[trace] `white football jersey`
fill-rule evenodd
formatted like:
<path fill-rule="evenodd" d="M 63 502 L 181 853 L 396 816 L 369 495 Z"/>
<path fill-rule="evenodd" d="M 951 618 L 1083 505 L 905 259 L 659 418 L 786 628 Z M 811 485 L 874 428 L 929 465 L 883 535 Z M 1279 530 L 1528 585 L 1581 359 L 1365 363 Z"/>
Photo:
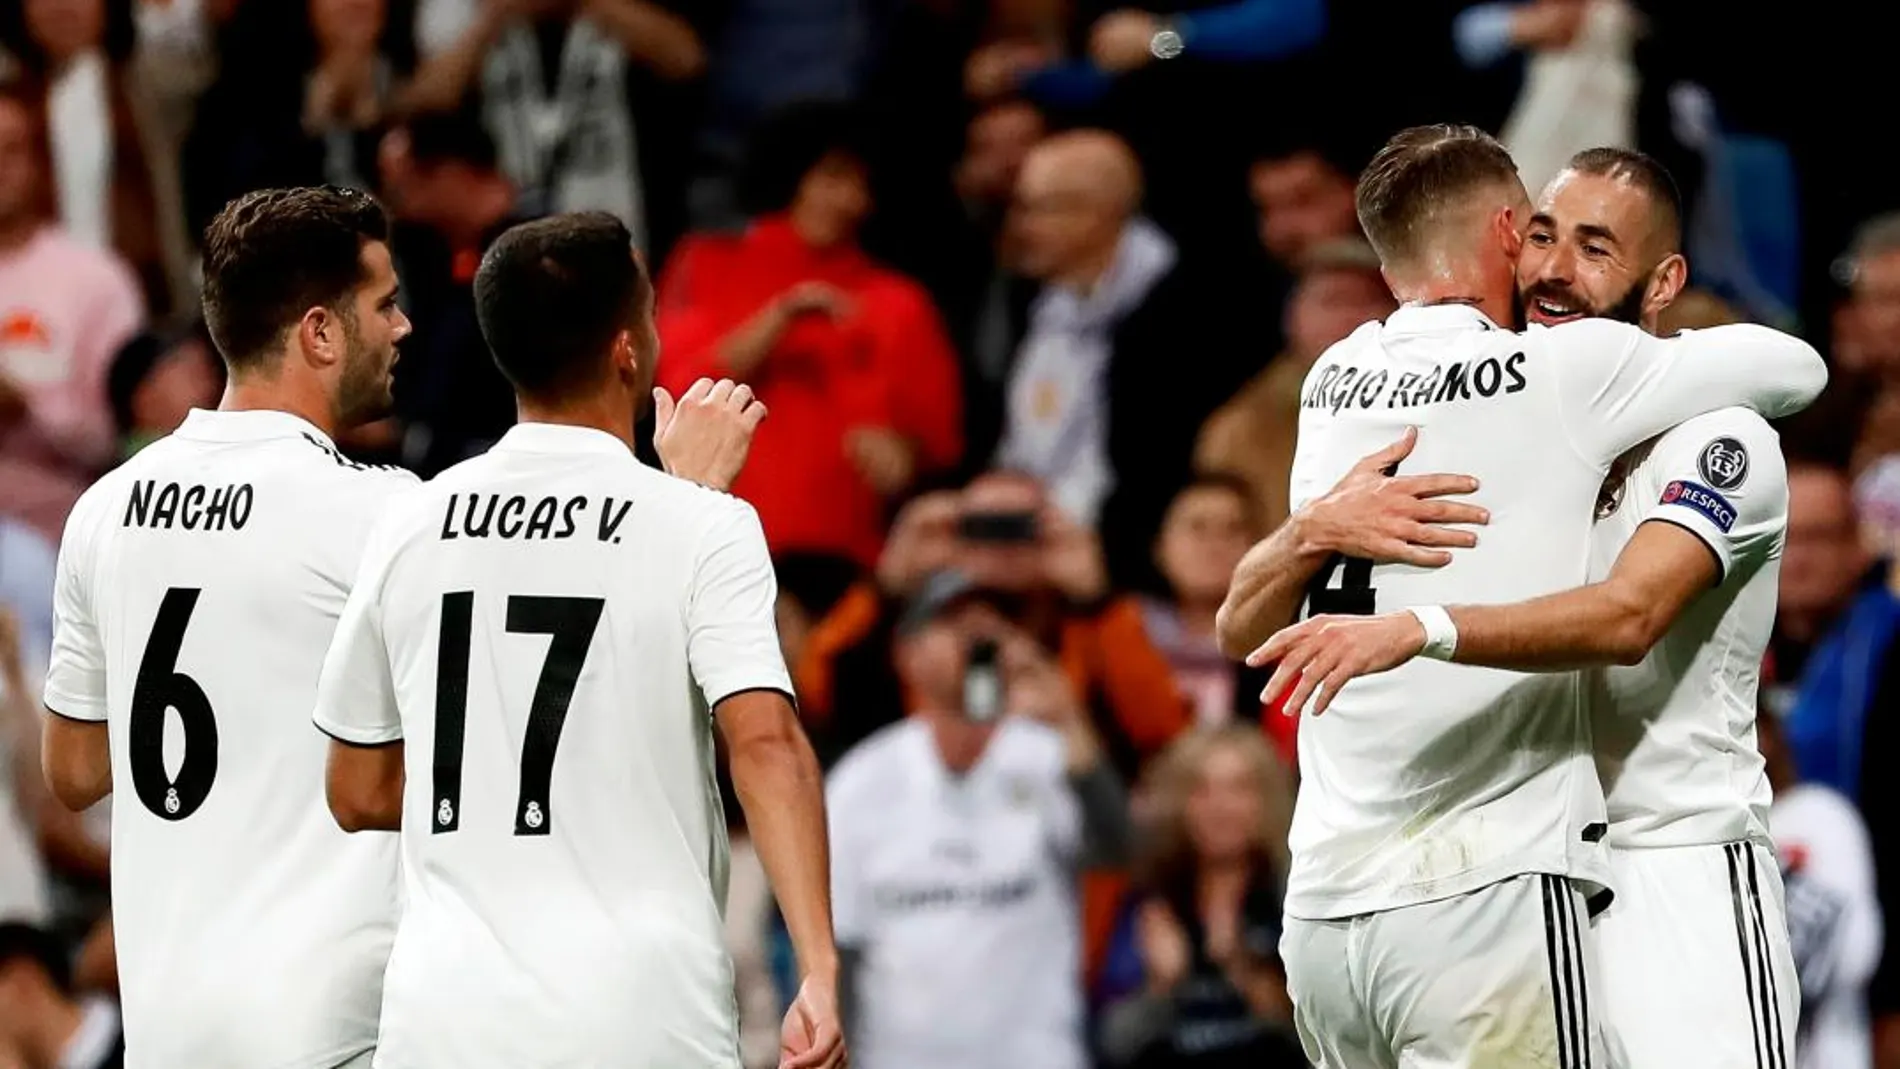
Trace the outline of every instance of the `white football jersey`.
<path fill-rule="evenodd" d="M 1691 419 L 1637 450 L 1634 465 L 1614 494 L 1615 510 L 1598 522 L 1592 536 L 1592 580 L 1604 577 L 1642 522 L 1670 522 L 1695 534 L 1708 546 L 1721 571 L 1720 584 L 1692 601 L 1661 640 L 1638 665 L 1599 669 L 1587 674 L 1588 699 L 1613 848 L 1687 846 L 1751 840 L 1770 845 L 1768 821 L 1772 792 L 1755 738 L 1756 688 L 1776 609 L 1780 557 L 1787 525 L 1787 479 L 1776 433 L 1758 414 L 1733 407 Z"/>
<path fill-rule="evenodd" d="M 1438 570 L 1338 559 L 1317 577 L 1308 599 L 1309 613 L 1371 613 L 1437 604 L 1513 602 L 1578 586 L 1587 578 L 1592 510 L 1608 467 L 1625 450 L 1701 412 L 1744 403 L 1781 416 L 1807 405 L 1825 384 L 1826 368 L 1812 346 L 1764 327 L 1732 325 L 1659 340 L 1623 323 L 1593 320 L 1515 333 L 1500 329 L 1470 305 L 1402 307 L 1383 324 L 1369 322 L 1322 355 L 1306 378 L 1290 492 L 1295 509 L 1332 488 L 1362 457 L 1394 442 L 1408 425 L 1420 427 L 1417 445 L 1398 473 L 1458 472 L 1475 476 L 1492 520 L 1478 531 L 1478 544 Z M 1287 913 L 1310 920 L 1342 917 L 1455 895 L 1528 871 L 1601 881 L 1605 816 L 1576 674 L 1521 673 L 1417 659 L 1395 670 L 1351 681 L 1323 715 L 1302 725 L 1298 740 L 1301 782 L 1292 830 Z"/>
<path fill-rule="evenodd" d="M 326 733 L 358 745 L 405 742 L 406 787 L 402 813 L 405 906 L 386 980 L 379 1069 L 546 1066 L 738 1066 L 733 974 L 722 936 L 728 842 L 716 785 L 710 708 L 731 695 L 760 688 L 792 693 L 775 627 L 776 583 L 760 526 L 749 504 L 643 466 L 620 440 L 598 430 L 531 422 L 514 427 L 486 454 L 453 467 L 395 505 L 370 539 L 362 572 L 325 665 L 314 718 Z"/>
<path fill-rule="evenodd" d="M 1066 775 L 1062 737 L 1045 725 L 1014 717 L 1001 722 L 978 763 L 959 777 L 945 767 L 928 722 L 913 718 L 885 727 L 852 750 L 832 771 L 827 786 L 833 865 L 833 901 L 838 943 L 863 955 L 852 1063 L 870 1069 L 964 1069 L 970 1065 L 1078 1069 L 1088 1066 L 1081 981 L 1079 900 L 1075 884 L 1082 820 Z"/>
<path fill-rule="evenodd" d="M 380 982 L 395 924 L 398 860 L 394 835 L 348 836 L 337 827 L 324 800 L 326 741 L 308 722 L 323 656 L 353 581 L 366 533 L 390 496 L 417 484 L 413 476 L 348 462 L 317 427 L 281 411 L 193 411 L 175 434 L 152 444 L 86 491 L 68 519 L 56 572 L 56 631 L 44 702 L 58 716 L 107 724 L 116 800 L 111 819 L 112 898 L 129 1067 L 330 1067 L 375 1045 Z"/>

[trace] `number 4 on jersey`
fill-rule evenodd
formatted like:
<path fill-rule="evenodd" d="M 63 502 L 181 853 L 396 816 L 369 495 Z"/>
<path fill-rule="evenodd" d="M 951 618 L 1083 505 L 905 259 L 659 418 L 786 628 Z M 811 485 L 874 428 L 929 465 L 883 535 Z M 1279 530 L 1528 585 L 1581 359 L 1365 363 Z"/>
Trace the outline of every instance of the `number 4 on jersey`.
<path fill-rule="evenodd" d="M 507 603 L 507 629 L 510 633 L 550 635 L 549 648 L 533 694 L 521 756 L 520 781 L 514 833 L 519 836 L 549 835 L 552 824 L 549 803 L 552 767 L 574 690 L 604 606 L 603 598 L 510 596 Z M 455 832 L 459 825 L 473 610 L 473 591 L 444 593 L 439 644 L 431 832 Z"/>

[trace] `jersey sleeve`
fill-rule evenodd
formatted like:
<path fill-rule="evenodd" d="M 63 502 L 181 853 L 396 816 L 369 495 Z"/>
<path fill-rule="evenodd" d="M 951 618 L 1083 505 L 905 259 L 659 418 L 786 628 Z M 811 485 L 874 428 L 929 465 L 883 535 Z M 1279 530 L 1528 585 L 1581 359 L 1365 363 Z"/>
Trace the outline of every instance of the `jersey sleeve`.
<path fill-rule="evenodd" d="M 1683 331 L 1670 338 L 1656 338 L 1629 324 L 1600 319 L 1580 321 L 1538 331 L 1559 387 L 1561 418 L 1574 445 L 1587 460 L 1606 465 L 1628 449 L 1692 417 L 1730 407 L 1746 407 L 1771 420 L 1805 409 L 1827 384 L 1826 364 L 1811 345 L 1779 331 L 1747 323 Z"/>
<path fill-rule="evenodd" d="M 715 707 L 727 697 L 749 690 L 776 690 L 792 696 L 793 690 L 776 629 L 777 582 L 760 523 L 751 507 L 733 498 L 732 506 L 711 528 L 692 581 L 687 618 L 687 650 L 690 667 L 708 707 Z"/>
<path fill-rule="evenodd" d="M 92 509 L 84 499 L 70 514 L 63 534 L 55 571 L 54 600 L 54 636 L 43 691 L 45 707 L 53 713 L 74 720 L 100 722 L 107 719 L 106 655 L 90 582 L 92 563 Z"/>
<path fill-rule="evenodd" d="M 335 739 L 355 745 L 376 746 L 397 742 L 404 738 L 382 624 L 381 594 L 392 554 L 380 538 L 372 537 L 356 582 L 349 595 L 323 662 L 312 719 L 318 728 Z"/>
<path fill-rule="evenodd" d="M 1641 515 L 1642 522 L 1659 521 L 1675 524 L 1698 536 L 1711 549 L 1725 578 L 1736 563 L 1765 559 L 1775 551 L 1786 528 L 1788 496 L 1786 472 L 1776 433 L 1759 417 L 1745 410 L 1731 409 L 1690 420 L 1658 439 L 1647 461 L 1654 478 L 1645 482 L 1646 491 L 1659 487 Z"/>

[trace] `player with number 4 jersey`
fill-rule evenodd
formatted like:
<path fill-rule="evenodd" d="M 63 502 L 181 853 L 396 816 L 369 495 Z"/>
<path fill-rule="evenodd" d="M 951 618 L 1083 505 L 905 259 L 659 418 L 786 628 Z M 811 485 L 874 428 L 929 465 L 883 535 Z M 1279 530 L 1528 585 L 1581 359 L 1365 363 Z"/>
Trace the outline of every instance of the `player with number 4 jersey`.
<path fill-rule="evenodd" d="M 410 330 L 396 298 L 383 212 L 369 197 L 337 190 L 304 189 L 255 193 L 227 206 L 206 232 L 204 300 L 209 328 L 229 367 L 230 383 L 219 411 L 193 410 L 176 433 L 149 445 L 86 492 L 67 522 L 56 578 L 57 631 L 46 686 L 45 766 L 55 795 L 77 810 L 112 792 L 111 888 L 128 1066 L 137 1069 L 313 1069 L 366 1064 L 377 1035 L 380 983 L 395 925 L 397 848 L 393 835 L 351 839 L 335 826 L 323 804 L 324 740 L 307 725 L 323 654 L 355 574 L 365 534 L 387 499 L 416 482 L 411 475 L 357 465 L 338 453 L 330 434 L 387 412 L 396 343 Z"/>
<path fill-rule="evenodd" d="M 1370 1066 L 1606 1065 L 1588 917 L 1613 884 L 1605 855 L 1606 815 L 1576 678 L 1417 660 L 1325 693 L 1326 714 L 1303 722 L 1298 736 L 1301 788 L 1293 821 L 1282 955 L 1307 1056 L 1324 1068 Z M 1376 157 L 1359 186 L 1359 214 L 1403 306 L 1384 323 L 1367 324 L 1319 358 L 1305 383 L 1291 491 L 1296 509 L 1335 485 L 1366 456 L 1417 428 L 1407 467 L 1472 474 L 1490 515 L 1475 544 L 1438 568 L 1334 559 L 1306 596 L 1312 614 L 1362 614 L 1455 602 L 1511 602 L 1578 586 L 1588 573 L 1591 511 L 1608 468 L 1627 449 L 1695 415 L 1740 404 L 1773 418 L 1803 408 L 1826 384 L 1825 366 L 1810 345 L 1770 329 L 1739 325 L 1656 339 L 1625 323 L 1588 321 L 1516 332 L 1515 263 L 1532 211 L 1512 161 L 1495 140 L 1471 128 L 1437 127 L 1403 131 Z M 1307 682 L 1326 679 L 1326 666 L 1308 666 Z"/>
<path fill-rule="evenodd" d="M 378 1069 L 514 1069 L 521 1066 L 738 1067 L 733 978 L 721 922 L 728 862 L 724 817 L 714 777 L 714 722 L 723 730 L 736 788 L 805 972 L 782 1035 L 785 1066 L 834 1069 L 842 1064 L 822 794 L 817 765 L 798 725 L 775 625 L 776 582 L 756 513 L 744 502 L 644 466 L 631 451 L 635 406 L 652 384 L 651 289 L 624 226 L 608 215 L 553 216 L 508 230 L 487 253 L 475 286 L 484 337 L 517 391 L 522 420 L 486 454 L 453 467 L 395 504 L 369 540 L 364 565 L 325 662 L 314 717 L 333 742 L 328 785 L 331 809 L 347 828 L 401 827 L 405 904 L 386 981 Z"/>

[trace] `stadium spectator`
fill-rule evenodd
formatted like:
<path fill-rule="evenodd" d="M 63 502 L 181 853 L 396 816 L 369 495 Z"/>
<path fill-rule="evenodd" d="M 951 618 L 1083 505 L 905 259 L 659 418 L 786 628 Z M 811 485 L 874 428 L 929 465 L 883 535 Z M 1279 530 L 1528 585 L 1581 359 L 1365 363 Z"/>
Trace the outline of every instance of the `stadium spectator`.
<path fill-rule="evenodd" d="M 1087 706 L 1119 771 L 1130 775 L 1145 755 L 1158 751 L 1191 722 L 1166 660 L 1148 639 L 1135 601 L 1114 596 L 1104 571 L 1100 541 L 1092 530 L 1063 516 L 1035 480 L 1019 473 L 994 472 L 976 478 L 962 491 L 927 494 L 911 502 L 899 515 L 874 575 L 851 587 L 813 629 L 793 672 L 804 712 L 822 758 L 833 757 L 899 716 L 910 706 L 895 671 L 894 634 L 903 606 L 937 569 L 954 568 L 1020 601 L 1020 624 L 1052 650 Z"/>
<path fill-rule="evenodd" d="M 115 255 L 70 236 L 53 219 L 45 139 L 36 101 L 23 92 L 0 88 L 0 487 L 0 513 L 24 520 L 50 540 L 58 540 L 68 510 L 88 483 L 113 458 L 115 438 L 104 387 L 110 360 L 143 319 L 144 305 L 136 278 Z"/>
<path fill-rule="evenodd" d="M 1084 704 L 1052 653 L 1011 622 L 1014 600 L 955 572 L 937 572 L 907 606 L 897 653 L 912 715 L 868 738 L 834 769 L 826 786 L 832 829 L 833 900 L 854 1064 L 871 1069 L 1085 1069 L 1086 1055 L 1081 970 L 1081 919 L 1073 888 L 1079 871 L 1124 860 L 1128 835 L 1125 792 L 1101 751 Z"/>
<path fill-rule="evenodd" d="M 1177 686 L 1190 700 L 1199 727 L 1219 727 L 1234 718 L 1239 705 L 1249 705 L 1257 713 L 1258 699 L 1237 685 L 1237 667 L 1220 652 L 1215 635 L 1215 619 L 1239 560 L 1263 534 L 1250 486 L 1236 476 L 1217 473 L 1198 475 L 1175 496 L 1167 511 L 1155 549 L 1157 565 L 1167 587 L 1168 597 L 1141 597 L 1140 602 L 1144 629 L 1157 650 L 1168 660 Z"/>
<path fill-rule="evenodd" d="M 1288 771 L 1255 730 L 1233 727 L 1185 735 L 1158 759 L 1151 773 L 1154 831 L 1138 889 L 1130 898 L 1103 983 L 1127 989 L 1102 1013 L 1101 1044 L 1110 1065 L 1135 1069 L 1267 1069 L 1305 1065 L 1291 1027 L 1291 1007 L 1277 953 L 1292 793 Z"/>
<path fill-rule="evenodd" d="M 1884 927 L 1875 888 L 1874 860 L 1866 827 L 1852 804 L 1829 787 L 1802 782 L 1775 715 L 1764 710 L 1757 720 L 1758 741 L 1775 794 L 1770 821 L 1785 888 L 1790 936 L 1800 982 L 1801 1012 L 1796 1048 L 1799 1069 L 1869 1069 L 1873 1051 L 1867 999 L 1867 984 L 1881 955 Z"/>
<path fill-rule="evenodd" d="M 512 182 L 499 170 L 494 144 L 478 121 L 466 115 L 420 115 L 388 131 L 380 151 L 382 187 L 396 223 L 391 236 L 405 307 L 416 332 L 405 343 L 396 370 L 396 415 L 402 426 L 402 464 L 426 476 L 484 451 L 514 423 L 515 405 L 511 389 L 498 370 L 480 334 L 472 288 L 476 270 L 487 247 L 505 229 L 534 215 Z"/>
<path fill-rule="evenodd" d="M 1229 472 L 1245 480 L 1259 503 L 1263 531 L 1277 527 L 1288 514 L 1288 485 L 1295 441 L 1300 391 L 1307 371 L 1323 351 L 1369 320 L 1381 320 L 1398 306 L 1379 272 L 1377 257 L 1361 238 L 1353 237 L 1312 245 L 1288 240 L 1282 244 L 1304 248 L 1298 280 L 1287 304 L 1285 322 L 1286 348 L 1202 425 L 1195 447 L 1195 465 L 1199 470 Z"/>
<path fill-rule="evenodd" d="M 177 429 L 192 408 L 214 408 L 218 403 L 224 388 L 225 368 L 201 319 L 181 331 L 141 332 L 121 347 L 108 373 L 107 391 L 120 441 L 120 458 L 129 457 L 149 443 Z"/>
<path fill-rule="evenodd" d="M 420 0 L 414 26 L 422 62 L 399 104 L 407 112 L 477 109 L 497 146 L 502 172 L 543 211 L 604 210 L 621 218 L 657 263 L 684 225 L 686 173 L 683 166 L 692 132 L 668 114 L 691 102 L 675 90 L 702 77 L 706 67 L 705 41 L 695 21 L 709 5 L 625 0 Z"/>
<path fill-rule="evenodd" d="M 18 1065 L 24 1069 L 118 1069 L 123 1064 L 124 1038 L 118 1009 L 108 996 L 78 993 L 58 940 L 44 931 L 19 924 L 0 924 L 0 1066 Z"/>
<path fill-rule="evenodd" d="M 0 600 L 0 923 L 48 924 L 51 912 L 45 868 L 39 851 L 36 816 L 43 792 L 38 765 L 38 715 L 26 664 L 20 615 Z"/>
<path fill-rule="evenodd" d="M 76 241 L 117 252 L 134 270 L 149 308 L 162 312 L 186 305 L 190 291 L 189 240 L 184 230 L 175 151 L 156 130 L 152 109 L 156 88 L 146 83 L 135 60 L 136 34 L 132 0 L 24 0 L 0 10 L 0 43 L 15 54 L 24 75 L 23 90 L 41 104 L 50 152 L 49 178 L 62 227 Z"/>
<path fill-rule="evenodd" d="M 666 349 L 659 381 L 677 393 L 699 376 L 728 377 L 747 383 L 772 412 L 733 491 L 756 506 L 773 552 L 823 552 L 871 566 L 883 541 L 888 504 L 921 478 L 952 465 L 961 455 L 959 397 L 955 357 L 928 297 L 920 287 L 869 259 L 855 242 L 871 204 L 856 114 L 846 105 L 813 103 L 777 113 L 755 133 L 742 182 L 753 223 L 739 236 L 699 234 L 682 243 L 660 278 L 659 330 Z"/>
<path fill-rule="evenodd" d="M 1249 191 L 1256 209 L 1259 241 L 1276 263 L 1288 271 L 1295 271 L 1321 248 L 1348 239 L 1362 238 L 1354 204 L 1355 168 L 1342 154 L 1318 148 L 1302 146 L 1268 152 L 1252 162 L 1248 178 Z"/>
<path fill-rule="evenodd" d="M 1008 374 L 1002 435 L 994 463 L 1030 473 L 1045 483 L 1056 506 L 1082 523 L 1101 529 L 1111 574 L 1122 585 L 1152 578 L 1151 546 L 1168 502 L 1189 472 L 1194 428 L 1238 387 L 1248 370 L 1243 360 L 1250 334 L 1224 297 L 1230 279 L 1206 277 L 1182 259 L 1175 241 L 1141 214 L 1142 170 L 1125 143 L 1109 133 L 1090 130 L 1056 135 L 1035 146 L 1021 168 L 1011 220 L 1011 239 L 1020 271 L 1042 283 Z"/>
<path fill-rule="evenodd" d="M 231 60 L 208 91 L 186 147 L 186 184 L 194 222 L 200 230 L 226 201 L 259 187 L 331 184 L 366 190 L 375 189 L 378 135 L 400 89 L 416 63 L 401 0 L 310 0 L 292 5 L 245 3 L 222 32 Z"/>

